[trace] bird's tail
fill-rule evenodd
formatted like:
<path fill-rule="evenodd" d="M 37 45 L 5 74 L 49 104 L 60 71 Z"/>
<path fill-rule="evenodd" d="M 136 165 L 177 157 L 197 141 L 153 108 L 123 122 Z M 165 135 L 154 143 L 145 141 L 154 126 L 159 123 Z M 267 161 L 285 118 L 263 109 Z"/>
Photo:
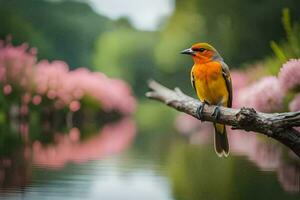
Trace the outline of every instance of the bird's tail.
<path fill-rule="evenodd" d="M 225 156 L 226 158 L 229 154 L 229 147 L 227 135 L 226 130 L 226 128 L 224 124 L 214 123 L 215 133 L 214 142 L 215 150 L 218 156 L 220 157 Z"/>

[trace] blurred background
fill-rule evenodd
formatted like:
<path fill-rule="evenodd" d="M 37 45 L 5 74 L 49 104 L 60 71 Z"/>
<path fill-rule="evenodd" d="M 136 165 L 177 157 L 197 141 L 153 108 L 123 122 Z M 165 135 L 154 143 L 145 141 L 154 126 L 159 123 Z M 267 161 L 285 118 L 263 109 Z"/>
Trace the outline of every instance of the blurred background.
<path fill-rule="evenodd" d="M 265 137 L 228 128 L 231 154 L 227 159 L 221 159 L 216 156 L 213 147 L 212 127 L 210 123 L 204 123 L 173 110 L 159 103 L 146 99 L 144 95 L 147 90 L 147 80 L 152 78 L 172 88 L 178 86 L 186 93 L 195 97 L 190 81 L 191 59 L 178 53 L 196 42 L 205 41 L 216 47 L 231 69 L 234 92 L 234 107 L 250 106 L 264 112 L 300 111 L 300 0 L 275 1 L 269 0 L 228 0 L 224 1 L 210 0 L 109 0 L 0 0 L 0 175 L 0 199 L 163 199 L 178 200 L 207 199 L 300 199 L 300 159 L 282 144 Z"/>

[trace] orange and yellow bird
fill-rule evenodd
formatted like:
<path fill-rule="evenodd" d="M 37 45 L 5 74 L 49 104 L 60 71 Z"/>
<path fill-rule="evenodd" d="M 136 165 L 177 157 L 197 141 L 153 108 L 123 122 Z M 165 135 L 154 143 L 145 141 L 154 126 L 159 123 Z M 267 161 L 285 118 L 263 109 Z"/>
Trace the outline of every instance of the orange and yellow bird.
<path fill-rule="evenodd" d="M 232 106 L 232 84 L 230 75 L 229 68 L 223 60 L 223 59 L 214 47 L 207 43 L 196 43 L 192 47 L 182 51 L 181 53 L 191 55 L 193 59 L 194 63 L 191 72 L 191 81 L 192 85 L 196 91 L 198 97 L 202 103 L 197 112 L 201 120 L 203 112 L 204 104 L 216 105 L 215 109 L 212 115 L 214 118 L 218 118 L 219 112 L 219 106 L 230 107 Z M 218 156 L 228 156 L 229 152 L 229 146 L 226 132 L 226 128 L 224 124 L 214 123 L 215 133 L 214 141 L 215 146 L 215 150 Z"/>

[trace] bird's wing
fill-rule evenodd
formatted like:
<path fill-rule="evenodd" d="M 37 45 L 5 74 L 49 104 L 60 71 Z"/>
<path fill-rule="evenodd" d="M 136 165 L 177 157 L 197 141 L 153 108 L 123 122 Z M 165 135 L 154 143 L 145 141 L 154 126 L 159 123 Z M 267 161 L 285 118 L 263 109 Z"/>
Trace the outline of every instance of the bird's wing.
<path fill-rule="evenodd" d="M 196 92 L 198 92 L 196 90 L 194 77 L 193 72 L 193 70 L 191 70 L 191 74 L 190 79 L 191 79 L 191 83 Z"/>
<path fill-rule="evenodd" d="M 227 105 L 228 107 L 232 107 L 232 97 L 233 99 L 232 90 L 232 82 L 230 74 L 229 68 L 226 63 L 223 62 L 221 63 L 222 67 L 222 74 L 224 78 L 229 96 Z"/>

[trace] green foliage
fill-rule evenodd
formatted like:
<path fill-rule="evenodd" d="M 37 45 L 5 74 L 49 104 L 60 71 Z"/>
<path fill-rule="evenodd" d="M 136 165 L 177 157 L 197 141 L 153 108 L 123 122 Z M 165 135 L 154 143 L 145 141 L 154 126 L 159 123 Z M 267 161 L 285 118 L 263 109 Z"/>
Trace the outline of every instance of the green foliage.
<path fill-rule="evenodd" d="M 11 152 L 17 149 L 21 149 L 22 148 L 22 144 L 23 142 L 20 135 L 18 134 L 17 124 L 9 124 L 7 119 L 5 119 L 4 118 L 6 118 L 6 113 L 0 111 L 1 118 L 3 118 L 4 119 L 0 121 L 0 157 L 6 156 L 10 154 L 10 152 Z M 10 126 L 10 125 L 14 125 L 15 126 Z"/>
<path fill-rule="evenodd" d="M 289 7 L 295 15 L 295 19 L 300 19 L 299 13 L 297 9 L 300 5 L 300 1 L 289 0 L 285 1 L 277 1 L 267 0 L 261 1 L 245 0 L 247 1 L 232 0 L 226 1 L 226 3 L 215 0 L 206 1 L 206 0 L 191 1 L 177 0 L 175 13 L 170 18 L 163 29 L 162 38 L 156 50 L 156 57 L 160 68 L 170 72 L 176 72 L 181 73 L 180 69 L 187 65 L 187 62 L 183 63 L 183 59 L 178 56 L 178 50 L 190 46 L 192 43 L 200 41 L 207 41 L 213 44 L 220 52 L 230 66 L 236 67 L 245 62 L 264 58 L 266 54 L 271 53 L 269 46 L 269 41 L 281 39 L 284 33 L 278 22 L 280 21 L 280 12 L 285 7 Z M 169 47 L 167 52 L 171 52 L 164 57 L 162 52 Z"/>
<path fill-rule="evenodd" d="M 63 1 L 53 2 L 41 0 L 12 0 L 8 1 L 4 0 L 0 0 L 0 13 L 1 21 L 0 38 L 4 39 L 8 34 L 12 35 L 14 45 L 27 42 L 32 46 L 37 46 L 39 53 L 39 58 L 46 58 L 51 60 L 58 59 L 63 60 L 69 63 L 71 67 L 87 66 L 91 66 L 91 54 L 92 54 L 96 37 L 104 31 L 108 29 L 112 26 L 112 22 L 106 18 L 95 13 L 90 6 L 85 3 L 76 1 Z"/>
<path fill-rule="evenodd" d="M 21 43 L 26 42 L 30 44 L 32 46 L 37 46 L 42 48 L 39 48 L 39 53 L 43 55 L 47 55 L 51 54 L 54 50 L 53 45 L 48 43 L 47 41 L 43 34 L 36 29 L 31 23 L 23 18 L 18 14 L 12 12 L 2 7 L 0 7 L 0 17 L 1 21 L 0 38 L 3 39 L 10 35 L 10 36 L 14 37 L 12 38 L 14 43 Z M 0 4 L 1 6 L 1 2 L 0 0 Z"/>
<path fill-rule="evenodd" d="M 176 8 L 175 12 L 170 18 L 160 34 L 160 39 L 158 43 L 155 48 L 155 56 L 157 64 L 158 69 L 163 72 L 170 74 L 176 72 L 182 72 L 182 68 L 187 65 L 187 61 L 184 57 L 179 55 L 181 51 L 197 41 L 197 38 L 204 38 L 206 33 L 204 27 L 204 23 L 203 19 L 201 15 L 197 9 L 197 0 L 193 0 L 191 1 L 177 1 Z"/>
<path fill-rule="evenodd" d="M 5 113 L 4 112 L 0 112 L 0 124 L 1 124 L 5 123 L 6 119 Z"/>
<path fill-rule="evenodd" d="M 278 44 L 276 42 L 272 41 L 271 40 L 271 44 L 270 44 L 273 51 L 276 56 L 282 64 L 287 61 L 287 58 L 285 54 Z"/>
<path fill-rule="evenodd" d="M 174 13 L 162 23 L 161 30 L 156 32 L 146 32 L 133 29 L 126 18 L 113 21 L 95 13 L 86 2 L 79 1 L 9 0 L 0 0 L 0 11 L 1 22 L 0 37 L 5 38 L 10 32 L 13 37 L 13 42 L 18 44 L 25 41 L 38 48 L 40 58 L 61 59 L 69 63 L 71 67 L 84 66 L 91 66 L 95 69 L 102 71 L 110 76 L 123 78 L 129 82 L 138 96 L 142 97 L 147 89 L 145 81 L 151 77 L 161 80 L 166 84 L 171 86 L 180 85 L 184 91 L 193 94 L 189 79 L 190 68 L 192 64 L 190 57 L 179 55 L 180 51 L 199 41 L 207 41 L 213 44 L 220 52 L 230 66 L 234 67 L 243 63 L 263 58 L 270 50 L 268 44 L 270 40 L 280 40 L 285 32 L 279 24 L 280 12 L 283 7 L 288 7 L 294 15 L 292 19 L 300 19 L 296 8 L 300 6 L 300 1 L 289 0 L 275 2 L 271 0 L 256 1 L 248 0 L 242 2 L 237 0 L 231 0 L 221 3 L 217 0 L 206 1 L 202 0 L 194 0 L 188 1 L 176 0 Z M 299 49 L 296 45 L 299 39 L 293 35 L 297 26 L 291 23 L 289 14 L 286 10 L 283 19 L 290 44 L 294 45 L 293 52 L 299 54 Z M 285 58 L 287 51 L 281 51 L 283 45 L 272 42 L 272 47 L 277 53 L 281 61 L 270 57 L 265 61 L 275 66 L 279 66 Z"/>
<path fill-rule="evenodd" d="M 160 130 L 156 133 L 160 133 L 170 131 L 170 127 L 173 127 L 174 123 L 175 115 L 176 117 L 177 112 L 173 111 L 169 108 L 164 105 L 159 105 L 147 100 L 139 102 L 137 111 L 135 115 L 135 118 L 137 122 L 139 128 L 144 132 L 150 132 L 152 136 L 154 134 L 152 130 Z"/>
<path fill-rule="evenodd" d="M 231 180 L 232 173 L 234 169 L 232 160 L 221 160 L 216 157 L 212 148 L 188 145 L 183 142 L 173 141 L 170 151 L 170 155 L 168 161 L 169 175 L 173 185 L 173 192 L 177 200 L 178 199 L 188 199 L 192 200 L 205 199 L 232 199 L 233 191 Z M 217 192 L 215 192 L 217 188 Z"/>
<path fill-rule="evenodd" d="M 275 56 L 271 56 L 265 59 L 264 64 L 269 69 L 272 74 L 277 74 L 282 65 L 290 59 L 293 58 L 299 58 L 300 56 L 300 27 L 298 22 L 292 23 L 291 17 L 290 15 L 290 11 L 288 8 L 284 8 L 282 12 L 282 22 L 286 35 L 286 40 L 282 41 L 283 42 L 278 43 L 274 41 L 271 41 L 271 47 Z"/>
<path fill-rule="evenodd" d="M 114 77 L 122 78 L 129 82 L 134 89 L 135 93 L 139 95 L 139 96 L 143 96 L 147 88 L 146 83 L 148 79 L 154 76 L 155 65 L 154 62 L 153 50 L 156 39 L 156 33 L 148 32 L 137 31 L 127 26 L 128 27 L 121 26 L 123 27 L 110 31 L 106 32 L 99 36 L 96 43 L 96 48 L 95 52 L 93 56 L 93 65 L 95 69 L 105 73 L 109 76 Z"/>
<path fill-rule="evenodd" d="M 223 4 L 217 3 L 213 0 L 207 5 L 203 2 L 200 9 L 207 14 L 207 18 L 209 19 L 208 26 L 209 33 L 214 33 L 210 38 L 215 41 L 215 38 L 214 34 L 219 36 L 221 41 L 224 40 L 228 40 L 232 43 L 226 46 L 221 43 L 220 49 L 224 54 L 231 64 L 235 65 L 250 60 L 262 58 L 271 51 L 268 44 L 271 39 L 281 39 L 284 33 L 278 22 L 280 21 L 281 10 L 285 7 L 291 8 L 292 12 L 298 13 L 296 6 L 300 7 L 300 2 L 291 0 L 283 1 L 270 1 L 272 0 L 257 1 L 247 0 L 242 2 L 237 0 L 231 0 Z M 218 25 L 215 23 L 220 19 L 222 19 L 222 15 L 228 17 L 230 26 L 227 26 L 226 29 L 232 29 L 231 34 L 223 36 L 222 32 L 218 31 Z M 295 18 L 300 19 L 298 14 Z M 217 5 L 212 10 L 213 5 Z"/>
<path fill-rule="evenodd" d="M 300 28 L 298 23 L 296 23 L 292 24 L 290 13 L 290 10 L 287 8 L 286 7 L 283 11 L 282 21 L 286 34 L 287 40 L 290 46 L 291 50 L 291 56 L 298 57 L 300 56 Z"/>
<path fill-rule="evenodd" d="M 154 49 L 156 69 L 158 72 L 156 78 L 160 80 L 171 87 L 179 85 L 183 90 L 189 94 L 195 94 L 190 85 L 189 75 L 192 64 L 190 57 L 180 55 L 179 52 L 197 42 L 206 41 L 215 46 L 224 58 L 226 62 L 231 68 L 238 67 L 244 67 L 243 63 L 247 63 L 264 58 L 266 54 L 271 54 L 271 50 L 269 47 L 269 42 L 274 39 L 279 40 L 283 37 L 284 31 L 279 23 L 281 10 L 286 6 L 295 14 L 294 19 L 300 19 L 300 16 L 295 8 L 300 2 L 288 0 L 284 2 L 275 2 L 267 0 L 257 2 L 252 0 L 242 1 L 234 0 L 226 1 L 226 5 L 216 0 L 207 1 L 201 0 L 190 0 L 192 1 L 177 0 L 175 10 L 172 16 L 163 25 L 156 44 Z M 264 60 L 272 65 L 280 65 L 278 59 L 274 60 L 271 56 Z M 283 60 L 283 55 L 277 47 L 278 55 L 280 52 Z M 276 49 L 276 44 L 271 45 Z"/>

